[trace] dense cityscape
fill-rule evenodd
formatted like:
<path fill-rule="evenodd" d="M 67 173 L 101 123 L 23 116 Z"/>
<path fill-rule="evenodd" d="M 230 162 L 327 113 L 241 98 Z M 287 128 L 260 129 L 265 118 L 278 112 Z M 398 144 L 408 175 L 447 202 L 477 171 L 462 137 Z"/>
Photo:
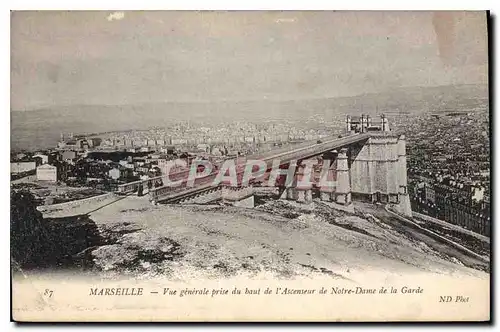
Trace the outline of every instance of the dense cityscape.
<path fill-rule="evenodd" d="M 183 122 L 175 123 L 169 128 L 155 128 L 139 131 L 114 132 L 95 135 L 61 134 L 60 140 L 55 148 L 33 152 L 12 152 L 11 157 L 11 173 L 15 186 L 23 186 L 24 179 L 36 179 L 31 188 L 36 187 L 37 182 L 62 184 L 72 187 L 89 187 L 95 190 L 87 190 L 89 195 L 102 191 L 111 191 L 116 189 L 117 185 L 133 181 L 156 177 L 164 173 L 167 161 L 180 158 L 189 162 L 197 157 L 206 159 L 215 163 L 228 158 L 268 151 L 281 146 L 319 138 L 330 135 L 334 132 L 331 126 L 325 125 L 321 118 L 305 120 L 306 126 L 279 122 L 264 124 L 259 124 L 240 122 L 229 123 L 215 127 L 205 124 Z M 61 191 L 50 191 L 44 190 L 38 199 L 49 204 L 68 201 L 82 196 L 69 195 L 61 196 Z M 344 120 L 339 118 L 338 124 L 339 128 Z M 321 128 L 316 131 L 313 126 Z"/>
<path fill-rule="evenodd" d="M 339 115 L 329 119 L 319 116 L 311 116 L 305 121 L 272 121 L 264 123 L 240 122 L 227 123 L 215 126 L 210 123 L 182 122 L 173 123 L 170 127 L 86 135 L 63 133 L 56 147 L 42 151 L 11 153 L 11 174 L 15 186 L 23 186 L 23 180 L 15 179 L 30 177 L 38 181 L 55 183 L 79 190 L 36 190 L 38 200 L 47 204 L 69 201 L 87 195 L 116 190 L 119 184 L 156 177 L 163 174 L 168 160 L 183 158 L 189 162 L 195 158 L 203 158 L 216 163 L 225 159 L 268 151 L 286 145 L 343 133 L 344 115 Z M 464 105 L 464 111 L 427 112 L 418 114 L 389 114 L 394 130 L 401 130 L 407 137 L 409 189 L 413 210 L 463 227 L 485 235 L 489 235 L 490 212 L 489 123 L 487 106 L 477 102 L 470 105 Z M 36 181 L 30 185 L 36 189 Z M 161 186 L 160 182 L 153 184 Z"/>
<path fill-rule="evenodd" d="M 426 114 L 416 121 L 408 121 L 403 127 L 408 137 L 408 164 L 409 190 L 412 195 L 412 209 L 486 235 L 490 235 L 490 167 L 489 116 L 487 106 L 462 112 L 451 112 L 443 114 Z"/>

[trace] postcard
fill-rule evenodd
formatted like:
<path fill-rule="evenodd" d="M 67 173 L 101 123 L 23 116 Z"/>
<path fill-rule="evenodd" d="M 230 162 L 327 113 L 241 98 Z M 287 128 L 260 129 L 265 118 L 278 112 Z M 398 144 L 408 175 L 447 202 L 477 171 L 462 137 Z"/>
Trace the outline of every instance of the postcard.
<path fill-rule="evenodd" d="M 451 321 L 485 322 L 490 320 L 491 191 L 490 174 L 491 133 L 488 70 L 488 11 L 34 11 L 11 12 L 11 153 L 10 157 L 11 217 L 10 221 L 12 321 L 20 322 L 420 322 Z"/>

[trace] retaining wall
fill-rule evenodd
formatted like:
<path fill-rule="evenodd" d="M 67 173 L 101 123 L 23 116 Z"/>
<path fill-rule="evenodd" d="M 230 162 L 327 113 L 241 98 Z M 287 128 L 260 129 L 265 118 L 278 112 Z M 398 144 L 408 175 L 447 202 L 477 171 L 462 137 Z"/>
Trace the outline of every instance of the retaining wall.
<path fill-rule="evenodd" d="M 426 221 L 437 224 L 446 226 L 447 227 L 456 231 L 471 235 L 485 242 L 490 243 L 490 238 L 480 234 L 451 223 L 432 217 L 420 213 L 414 212 L 413 211 L 413 216 L 423 220 Z"/>
<path fill-rule="evenodd" d="M 445 237 L 427 229 L 422 227 L 416 223 L 400 215 L 392 210 L 390 206 L 385 206 L 385 210 L 400 220 L 405 222 L 414 228 L 415 228 L 429 236 L 435 239 L 445 243 L 453 247 L 458 250 L 484 262 L 489 263 L 489 259 L 486 258 L 463 246 L 453 241 L 452 241 Z"/>
<path fill-rule="evenodd" d="M 111 199 L 115 199 L 116 195 L 113 193 L 107 193 L 100 195 L 91 197 L 79 200 L 77 200 L 61 203 L 49 205 L 42 205 L 37 207 L 37 210 L 43 213 L 48 213 L 63 210 L 73 209 L 79 207 L 87 205 L 91 205 L 103 202 Z"/>

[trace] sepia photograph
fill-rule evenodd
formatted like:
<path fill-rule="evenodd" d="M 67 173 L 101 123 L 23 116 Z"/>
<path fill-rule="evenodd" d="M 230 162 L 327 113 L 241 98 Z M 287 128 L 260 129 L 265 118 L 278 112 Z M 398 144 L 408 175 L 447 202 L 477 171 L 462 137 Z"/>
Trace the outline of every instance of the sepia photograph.
<path fill-rule="evenodd" d="M 10 241 L 12 321 L 21 322 L 383 322 L 490 321 L 491 223 L 491 120 L 488 61 L 490 12 L 486 11 L 241 11 L 17 10 L 10 13 Z"/>

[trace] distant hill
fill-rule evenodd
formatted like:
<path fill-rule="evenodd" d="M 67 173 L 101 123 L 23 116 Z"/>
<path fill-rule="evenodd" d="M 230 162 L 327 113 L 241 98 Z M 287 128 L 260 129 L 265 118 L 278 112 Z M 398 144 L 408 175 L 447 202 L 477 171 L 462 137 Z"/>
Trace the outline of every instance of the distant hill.
<path fill-rule="evenodd" d="M 60 132 L 89 133 L 134 129 L 145 129 L 155 126 L 165 126 L 177 121 L 202 121 L 208 123 L 217 123 L 221 121 L 235 121 L 240 120 L 257 122 L 283 119 L 299 121 L 305 117 L 319 115 L 326 117 L 349 113 L 354 115 L 363 113 L 372 114 L 378 113 L 442 111 L 456 110 L 462 108 L 471 108 L 488 102 L 488 90 L 486 85 L 459 85 L 457 86 L 416 87 L 400 88 L 385 92 L 346 97 L 288 100 L 264 100 L 209 102 L 168 102 L 131 105 L 83 105 L 61 106 L 29 111 L 11 111 L 12 118 L 11 129 L 13 148 L 23 148 L 53 146 L 57 140 Z"/>

